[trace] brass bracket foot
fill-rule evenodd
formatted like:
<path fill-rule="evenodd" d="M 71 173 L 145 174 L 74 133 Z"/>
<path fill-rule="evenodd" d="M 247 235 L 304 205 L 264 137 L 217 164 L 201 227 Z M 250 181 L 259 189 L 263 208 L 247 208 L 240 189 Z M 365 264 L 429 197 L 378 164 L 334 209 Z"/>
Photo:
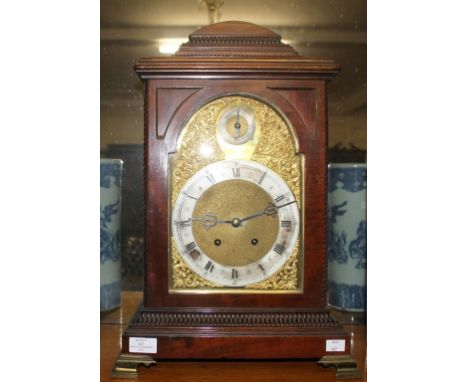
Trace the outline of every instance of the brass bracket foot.
<path fill-rule="evenodd" d="M 134 378 L 134 379 L 138 377 L 138 372 L 137 370 L 139 365 L 143 364 L 147 367 L 157 363 L 152 357 L 146 355 L 138 354 L 123 354 L 121 353 L 118 358 L 116 362 L 112 371 L 112 378 Z"/>
<path fill-rule="evenodd" d="M 356 364 L 356 361 L 349 355 L 343 355 L 341 356 L 324 356 L 319 359 L 318 363 L 325 367 L 332 365 L 336 368 L 336 379 L 343 379 L 360 378 L 361 376 Z"/>

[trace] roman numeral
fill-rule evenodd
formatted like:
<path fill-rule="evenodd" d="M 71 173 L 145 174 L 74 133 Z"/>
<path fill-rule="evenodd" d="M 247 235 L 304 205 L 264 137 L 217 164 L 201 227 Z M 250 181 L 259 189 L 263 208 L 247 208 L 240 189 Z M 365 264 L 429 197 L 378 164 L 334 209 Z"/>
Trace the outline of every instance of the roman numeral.
<path fill-rule="evenodd" d="M 185 220 L 187 221 L 177 221 L 176 224 L 177 226 L 182 228 L 191 226 L 191 221 L 189 220 Z"/>
<path fill-rule="evenodd" d="M 186 251 L 190 253 L 193 249 L 194 250 L 197 246 L 195 242 L 192 242 L 190 243 L 186 245 L 185 244 Z"/>
<path fill-rule="evenodd" d="M 274 248 L 273 249 L 277 254 L 282 255 L 284 253 L 285 249 L 285 247 L 279 244 L 275 244 Z"/>
<path fill-rule="evenodd" d="M 238 279 L 238 271 L 236 269 L 232 269 L 232 279 L 234 280 Z"/>
<path fill-rule="evenodd" d="M 185 193 L 186 197 L 196 200 L 198 200 L 198 198 L 192 196 L 187 194 L 186 195 Z"/>
<path fill-rule="evenodd" d="M 263 181 L 267 173 L 266 170 L 262 175 L 258 182 L 258 184 L 261 184 Z"/>
<path fill-rule="evenodd" d="M 275 198 L 275 202 L 277 203 L 284 199 L 285 197 L 285 195 L 281 195 Z"/>
<path fill-rule="evenodd" d="M 208 174 L 208 172 L 206 175 L 209 181 L 214 184 L 216 181 L 213 175 L 212 174 Z"/>
<path fill-rule="evenodd" d="M 214 268 L 214 265 L 212 261 L 208 261 L 205 266 L 204 269 L 207 272 L 212 272 Z"/>
<path fill-rule="evenodd" d="M 281 227 L 291 228 L 292 226 L 292 221 L 286 220 L 282 220 L 281 223 Z"/>
<path fill-rule="evenodd" d="M 260 264 L 258 264 L 258 267 L 262 272 L 263 273 L 265 274 L 266 272 L 264 267 Z"/>
<path fill-rule="evenodd" d="M 239 176 L 240 178 L 240 168 L 236 167 L 234 167 L 233 169 L 232 167 L 233 176 L 238 178 Z"/>

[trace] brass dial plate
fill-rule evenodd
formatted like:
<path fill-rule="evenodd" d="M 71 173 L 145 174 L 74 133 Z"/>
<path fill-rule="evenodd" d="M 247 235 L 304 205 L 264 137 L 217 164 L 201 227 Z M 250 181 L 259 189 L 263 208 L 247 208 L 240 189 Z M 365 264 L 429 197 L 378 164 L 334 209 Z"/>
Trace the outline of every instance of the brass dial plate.
<path fill-rule="evenodd" d="M 273 171 L 255 162 L 226 160 L 213 163 L 195 174 L 184 187 L 175 204 L 172 219 L 172 226 L 178 249 L 185 262 L 193 271 L 209 281 L 230 287 L 239 287 L 263 281 L 279 270 L 290 257 L 297 241 L 300 225 L 299 213 L 294 196 L 284 181 Z"/>
<path fill-rule="evenodd" d="M 178 139 L 177 152 L 172 155 L 170 165 L 170 207 L 171 211 L 180 192 L 191 176 L 211 163 L 227 159 L 252 160 L 274 170 L 286 183 L 294 195 L 298 208 L 301 209 L 302 204 L 303 160 L 298 150 L 295 134 L 285 118 L 269 104 L 252 97 L 232 95 L 219 98 L 203 106 L 196 111 L 184 127 Z M 245 286 L 240 292 L 257 291 L 299 291 L 302 286 L 302 240 L 300 235 L 289 258 L 282 268 L 266 280 Z M 196 291 L 214 293 L 227 290 L 221 285 L 211 282 L 192 271 L 184 261 L 172 236 L 170 246 L 170 289 L 174 292 L 192 292 Z M 254 134 L 246 143 L 238 145 L 231 144 L 222 139 L 218 131 L 218 123 L 222 113 L 242 104 L 253 113 L 256 125 Z"/>

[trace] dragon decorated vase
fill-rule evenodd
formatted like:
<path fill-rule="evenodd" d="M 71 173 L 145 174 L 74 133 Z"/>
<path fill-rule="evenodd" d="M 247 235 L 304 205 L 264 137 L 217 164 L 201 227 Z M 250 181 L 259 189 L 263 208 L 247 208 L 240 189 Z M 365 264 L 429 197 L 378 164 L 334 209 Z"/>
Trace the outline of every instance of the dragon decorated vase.
<path fill-rule="evenodd" d="M 121 185 L 123 161 L 119 159 L 101 159 L 100 162 L 100 310 L 103 311 L 112 309 L 118 307 L 121 302 L 121 245 L 120 241 L 121 211 Z"/>
<path fill-rule="evenodd" d="M 329 164 L 328 169 L 328 302 L 330 306 L 343 310 L 357 312 L 366 310 L 366 273 L 367 251 L 366 201 L 367 181 L 367 169 L 366 164 Z"/>

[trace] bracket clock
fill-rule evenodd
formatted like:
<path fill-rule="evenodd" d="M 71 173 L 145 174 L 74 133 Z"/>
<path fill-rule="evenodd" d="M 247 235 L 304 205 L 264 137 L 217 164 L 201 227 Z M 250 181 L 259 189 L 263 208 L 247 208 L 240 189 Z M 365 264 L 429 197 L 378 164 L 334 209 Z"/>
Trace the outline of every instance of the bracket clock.
<path fill-rule="evenodd" d="M 151 364 L 163 359 L 320 359 L 322 364 L 335 364 L 340 375 L 356 374 L 355 362 L 350 356 L 350 337 L 329 313 L 326 304 L 326 177 L 327 121 L 326 84 L 340 69 L 333 60 L 300 57 L 292 47 L 281 42 L 281 36 L 265 28 L 245 22 L 222 22 L 196 30 L 172 58 L 141 58 L 134 68 L 145 84 L 145 281 L 144 300 L 122 337 L 122 351 L 113 370 L 113 376 L 133 377 L 139 364 Z"/>

